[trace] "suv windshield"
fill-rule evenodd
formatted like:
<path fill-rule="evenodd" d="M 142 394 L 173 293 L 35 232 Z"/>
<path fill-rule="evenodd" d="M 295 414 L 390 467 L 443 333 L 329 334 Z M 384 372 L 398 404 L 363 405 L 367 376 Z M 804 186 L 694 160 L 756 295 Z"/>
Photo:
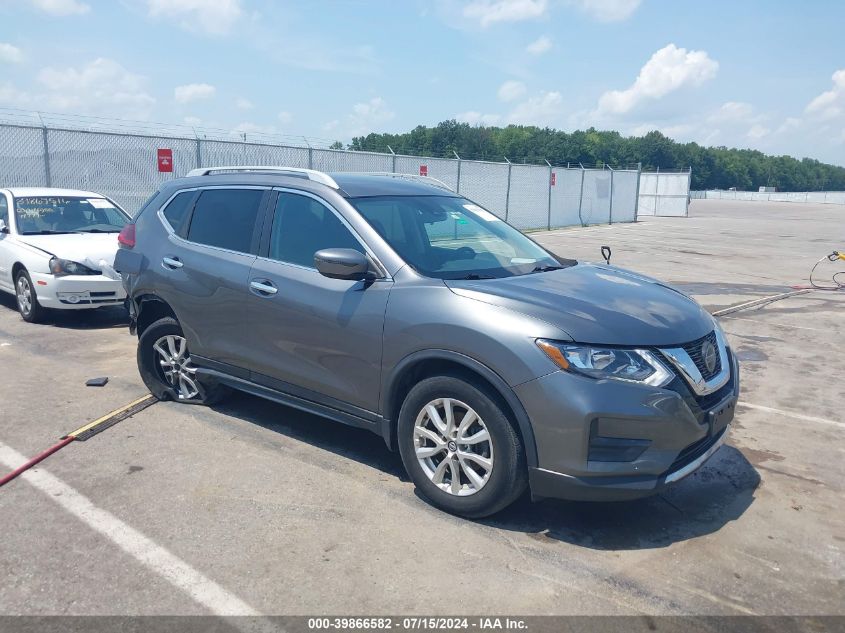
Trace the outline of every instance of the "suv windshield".
<path fill-rule="evenodd" d="M 439 196 L 387 196 L 351 199 L 351 203 L 402 258 L 421 274 L 439 279 L 476 279 L 499 278 L 546 271 L 561 267 L 561 263 L 541 247 L 485 209 L 463 198 Z"/>
<path fill-rule="evenodd" d="M 66 233 L 118 233 L 129 220 L 128 216 L 107 199 L 94 197 L 50 196 L 18 197 L 14 202 L 16 224 L 18 233 L 24 235 Z"/>

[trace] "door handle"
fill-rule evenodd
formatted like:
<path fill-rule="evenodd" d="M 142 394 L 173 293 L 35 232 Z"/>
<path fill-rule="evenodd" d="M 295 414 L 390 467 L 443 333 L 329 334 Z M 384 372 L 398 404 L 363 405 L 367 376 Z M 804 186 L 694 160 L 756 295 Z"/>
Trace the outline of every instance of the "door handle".
<path fill-rule="evenodd" d="M 250 289 L 255 292 L 262 295 L 274 295 L 278 292 L 278 288 L 270 282 L 266 280 L 255 280 L 250 282 Z"/>
<path fill-rule="evenodd" d="M 182 268 L 183 264 L 178 258 L 166 256 L 162 258 L 162 266 L 168 269 L 174 270 L 175 269 Z"/>

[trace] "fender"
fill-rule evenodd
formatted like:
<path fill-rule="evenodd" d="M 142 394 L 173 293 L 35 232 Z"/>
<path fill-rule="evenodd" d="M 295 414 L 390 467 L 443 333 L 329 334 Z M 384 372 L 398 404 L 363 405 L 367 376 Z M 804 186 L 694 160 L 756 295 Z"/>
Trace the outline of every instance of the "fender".
<path fill-rule="evenodd" d="M 527 464 L 530 469 L 538 466 L 536 443 L 530 421 L 520 400 L 505 380 L 487 366 L 473 358 L 451 350 L 431 349 L 414 352 L 403 358 L 392 370 L 383 383 L 383 415 L 394 410 L 396 403 L 393 393 L 400 376 L 411 366 L 421 361 L 432 360 L 450 361 L 463 366 L 487 380 L 505 401 L 513 412 L 525 446 Z M 382 423 L 382 434 L 389 447 L 393 445 L 394 421 L 385 416 Z"/>

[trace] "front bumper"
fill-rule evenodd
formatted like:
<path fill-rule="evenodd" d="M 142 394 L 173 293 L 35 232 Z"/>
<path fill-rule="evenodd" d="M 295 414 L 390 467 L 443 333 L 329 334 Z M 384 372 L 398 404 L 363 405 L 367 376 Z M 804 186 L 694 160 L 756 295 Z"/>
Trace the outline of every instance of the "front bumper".
<path fill-rule="evenodd" d="M 726 439 L 739 393 L 739 369 L 735 356 L 728 350 L 731 372 L 729 381 L 716 392 L 703 397 L 696 397 L 685 382 L 678 377 L 663 389 L 609 380 L 597 381 L 559 371 L 514 388 L 531 421 L 538 452 L 538 466 L 528 473 L 533 498 L 550 497 L 592 501 L 633 499 L 653 494 L 693 472 L 715 453 Z"/>
<path fill-rule="evenodd" d="M 127 297 L 120 279 L 113 279 L 104 275 L 70 275 L 58 277 L 51 274 L 30 273 L 39 302 L 44 308 L 59 309 L 89 309 L 113 305 L 122 305 Z"/>

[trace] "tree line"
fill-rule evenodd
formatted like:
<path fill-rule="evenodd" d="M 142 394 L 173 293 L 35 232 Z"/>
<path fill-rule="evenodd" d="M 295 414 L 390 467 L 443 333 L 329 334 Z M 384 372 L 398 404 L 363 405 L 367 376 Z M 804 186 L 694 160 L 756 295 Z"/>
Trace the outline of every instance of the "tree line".
<path fill-rule="evenodd" d="M 761 186 L 777 187 L 778 191 L 845 191 L 845 167 L 826 164 L 813 159 L 768 155 L 756 150 L 720 147 L 704 147 L 694 142 L 684 143 L 676 142 L 656 130 L 641 136 L 626 137 L 615 131 L 600 131 L 593 128 L 569 133 L 549 128 L 515 125 L 504 127 L 477 126 L 450 120 L 432 127 L 418 126 L 409 132 L 397 134 L 375 133 L 353 138 L 348 148 L 352 150 L 387 152 L 391 149 L 398 154 L 454 158 L 456 153 L 463 159 L 503 161 L 506 156 L 510 162 L 544 164 L 547 159 L 552 165 L 581 164 L 587 167 L 609 165 L 615 167 L 630 167 L 640 163 L 644 170 L 692 169 L 692 190 L 721 189 L 756 190 Z"/>

